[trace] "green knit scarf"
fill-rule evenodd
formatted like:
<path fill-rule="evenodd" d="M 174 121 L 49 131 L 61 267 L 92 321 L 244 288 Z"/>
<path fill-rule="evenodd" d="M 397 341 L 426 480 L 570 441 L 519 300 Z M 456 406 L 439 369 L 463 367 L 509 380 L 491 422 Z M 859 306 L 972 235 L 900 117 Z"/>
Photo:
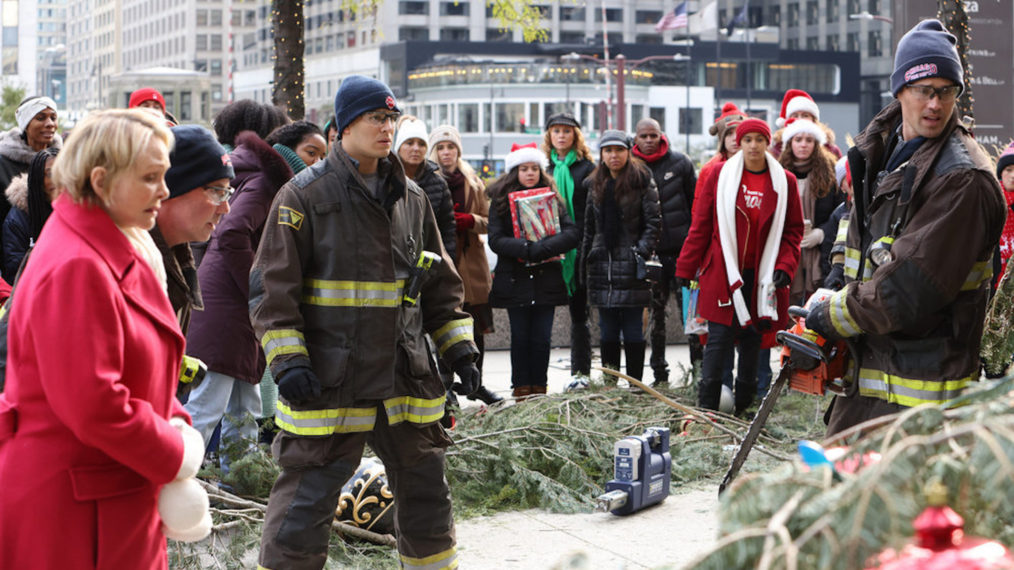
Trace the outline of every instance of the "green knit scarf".
<path fill-rule="evenodd" d="M 297 174 L 308 167 L 305 163 L 294 150 L 280 143 L 276 143 L 271 147 L 277 151 L 288 164 L 292 170 L 293 174 Z"/>
<path fill-rule="evenodd" d="M 554 178 L 558 191 L 565 200 L 568 212 L 572 220 L 576 220 L 573 201 L 574 189 L 574 181 L 569 168 L 577 161 L 577 151 L 572 148 L 562 160 L 555 151 L 550 153 L 554 166 Z M 562 264 L 564 280 L 569 294 L 573 295 L 576 289 L 574 274 L 577 254 L 576 249 L 572 249 L 565 254 Z"/>

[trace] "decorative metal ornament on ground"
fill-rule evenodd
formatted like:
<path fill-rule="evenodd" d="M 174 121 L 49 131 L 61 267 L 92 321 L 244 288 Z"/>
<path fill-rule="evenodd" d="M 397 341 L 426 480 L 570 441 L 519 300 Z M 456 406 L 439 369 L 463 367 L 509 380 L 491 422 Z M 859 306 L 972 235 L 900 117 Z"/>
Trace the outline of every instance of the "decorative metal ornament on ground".
<path fill-rule="evenodd" d="M 384 465 L 376 458 L 363 458 L 358 469 L 343 487 L 340 494 L 336 514 L 339 521 L 381 534 L 394 534 L 394 498 L 389 486 Z"/>

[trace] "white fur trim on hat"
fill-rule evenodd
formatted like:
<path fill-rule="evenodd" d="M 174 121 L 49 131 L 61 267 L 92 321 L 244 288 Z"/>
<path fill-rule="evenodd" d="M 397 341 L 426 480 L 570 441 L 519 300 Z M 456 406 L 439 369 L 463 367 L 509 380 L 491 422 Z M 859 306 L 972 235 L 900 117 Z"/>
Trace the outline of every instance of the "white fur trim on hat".
<path fill-rule="evenodd" d="M 548 168 L 548 160 L 545 153 L 534 147 L 523 147 L 508 154 L 505 160 L 505 171 L 509 172 L 514 168 L 522 164 L 530 162 L 534 162 L 538 164 L 544 169 Z"/>
<path fill-rule="evenodd" d="M 826 144 L 827 140 L 826 134 L 820 125 L 806 119 L 795 119 L 789 121 L 784 128 L 782 135 L 782 140 L 784 144 L 788 144 L 794 136 L 804 133 L 812 135 L 820 145 Z"/>
<path fill-rule="evenodd" d="M 410 139 L 417 138 L 422 140 L 424 144 L 428 144 L 428 140 L 429 134 L 425 125 L 421 120 L 413 120 L 409 119 L 404 121 L 398 129 L 395 140 L 394 149 L 394 153 L 397 154 L 401 146 Z"/>
<path fill-rule="evenodd" d="M 21 131 L 25 131 L 32 119 L 40 112 L 48 108 L 55 110 L 57 109 L 57 105 L 51 98 L 43 96 L 37 96 L 26 100 L 15 110 L 15 118 L 18 126 Z"/>
<path fill-rule="evenodd" d="M 784 119 L 780 118 L 778 126 L 783 126 L 786 121 L 790 118 L 793 113 L 801 111 L 808 112 L 814 116 L 815 120 L 820 120 L 819 108 L 813 100 L 807 97 L 801 96 L 796 96 L 789 101 L 786 106 L 786 115 Z"/>

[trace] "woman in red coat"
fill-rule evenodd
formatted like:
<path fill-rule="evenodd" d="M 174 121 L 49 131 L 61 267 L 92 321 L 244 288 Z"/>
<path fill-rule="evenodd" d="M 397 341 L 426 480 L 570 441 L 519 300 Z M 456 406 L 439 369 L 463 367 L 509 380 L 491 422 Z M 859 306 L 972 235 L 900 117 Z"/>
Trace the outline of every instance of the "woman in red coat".
<path fill-rule="evenodd" d="M 168 192 L 164 182 L 172 136 L 162 121 L 138 109 L 94 112 L 74 129 L 76 134 L 55 163 L 53 176 L 62 192 L 19 281 L 9 325 L 9 356 L 5 391 L 0 397 L 0 568 L 67 569 L 167 569 L 166 535 L 188 530 L 190 522 L 201 520 L 203 536 L 210 527 L 205 493 L 202 512 L 180 512 L 167 491 L 200 488 L 192 479 L 204 454 L 200 435 L 186 424 L 190 420 L 174 396 L 184 342 L 165 290 L 165 271 L 158 251 L 148 233 Z"/>
<path fill-rule="evenodd" d="M 740 357 L 735 389 L 735 411 L 739 416 L 752 404 L 756 390 L 757 357 L 763 332 L 784 328 L 787 323 L 788 288 L 798 264 L 803 227 L 802 214 L 795 178 L 765 151 L 770 143 L 770 128 L 759 119 L 746 119 L 736 129 L 736 141 L 741 150 L 721 166 L 711 170 L 696 202 L 692 225 L 676 265 L 676 277 L 685 280 L 698 279 L 700 284 L 699 313 L 709 321 L 709 334 L 704 353 L 699 391 L 699 406 L 718 410 L 721 390 L 722 363 L 729 359 L 735 343 L 739 341 Z"/>

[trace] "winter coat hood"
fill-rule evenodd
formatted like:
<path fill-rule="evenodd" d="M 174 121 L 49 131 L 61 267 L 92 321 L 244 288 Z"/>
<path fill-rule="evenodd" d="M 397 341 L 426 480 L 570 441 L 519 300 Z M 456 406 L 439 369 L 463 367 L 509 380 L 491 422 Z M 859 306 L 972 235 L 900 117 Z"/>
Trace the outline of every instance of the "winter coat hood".
<path fill-rule="evenodd" d="M 28 190 L 27 172 L 14 178 L 8 186 L 5 192 L 6 197 L 13 207 L 15 207 L 27 213 L 28 208 L 27 199 Z"/>
<path fill-rule="evenodd" d="M 28 166 L 37 152 L 29 146 L 23 137 L 21 129 L 15 127 L 7 131 L 0 134 L 0 157 Z M 53 142 L 50 146 L 56 148 L 62 148 L 62 144 L 63 140 L 59 134 L 55 134 Z"/>
<path fill-rule="evenodd" d="M 236 175 L 232 182 L 233 187 L 238 188 L 247 178 L 259 174 L 264 175 L 271 187 L 279 188 L 291 179 L 295 175 L 286 160 L 273 148 L 253 131 L 243 131 L 235 139 L 236 147 L 231 156 Z"/>

